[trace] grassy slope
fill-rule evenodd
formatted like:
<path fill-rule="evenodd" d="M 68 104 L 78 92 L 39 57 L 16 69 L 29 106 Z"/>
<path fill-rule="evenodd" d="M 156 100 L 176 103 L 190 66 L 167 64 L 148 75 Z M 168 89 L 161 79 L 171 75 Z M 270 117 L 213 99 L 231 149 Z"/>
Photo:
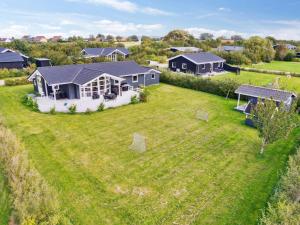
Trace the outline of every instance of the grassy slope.
<path fill-rule="evenodd" d="M 278 178 L 278 171 L 283 168 L 290 150 L 289 145 L 276 147 L 271 151 L 266 151 L 265 157 L 258 156 L 259 142 L 256 131 L 243 125 L 244 115 L 232 110 L 236 102 L 212 95 L 165 85 L 151 88 L 151 98 L 150 103 L 126 106 L 89 115 L 49 115 L 32 112 L 20 103 L 20 97 L 33 89 L 29 86 L 9 87 L 0 87 L 0 111 L 3 115 L 6 123 L 24 143 L 36 167 L 59 193 L 61 201 L 68 211 L 75 224 L 174 224 L 173 222 L 180 224 L 254 224 L 260 214 L 260 209 L 264 207 Z M 128 150 L 133 132 L 140 132 L 146 136 L 148 149 L 143 155 Z M 198 108 L 209 112 L 210 122 L 206 122 L 195 120 L 195 112 Z"/>
<path fill-rule="evenodd" d="M 280 77 L 280 86 L 285 89 L 288 90 L 294 91 L 299 93 L 300 91 L 300 78 L 296 77 L 287 78 L 286 76 L 275 75 L 269 74 L 257 73 L 245 71 L 241 71 L 241 75 L 238 75 L 231 73 L 214 77 L 213 79 L 223 79 L 230 78 L 235 79 L 239 82 L 244 84 L 261 85 L 266 85 L 271 83 L 275 81 L 276 77 Z"/>
<path fill-rule="evenodd" d="M 276 70 L 280 71 L 291 72 L 300 73 L 300 62 L 293 62 L 275 61 L 270 62 L 272 63 L 268 63 L 256 64 L 252 65 L 253 68 L 263 69 L 272 70 Z M 246 67 L 248 67 L 247 65 Z"/>
<path fill-rule="evenodd" d="M 8 223 L 9 218 L 11 210 L 10 207 L 9 194 L 8 189 L 6 185 L 7 185 L 5 179 L 5 178 L 1 172 L 0 170 L 0 225 L 7 225 Z"/>

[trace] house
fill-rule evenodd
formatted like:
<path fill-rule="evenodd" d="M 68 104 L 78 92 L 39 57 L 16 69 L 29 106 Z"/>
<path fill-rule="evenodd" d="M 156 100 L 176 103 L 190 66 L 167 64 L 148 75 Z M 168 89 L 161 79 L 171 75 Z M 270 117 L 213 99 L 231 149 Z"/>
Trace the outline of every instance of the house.
<path fill-rule="evenodd" d="M 195 47 L 173 47 L 169 48 L 170 51 L 175 52 L 201 52 L 202 50 L 202 49 Z"/>
<path fill-rule="evenodd" d="M 178 55 L 169 59 L 169 69 L 176 72 L 192 73 L 196 75 L 210 75 L 219 73 L 224 72 L 223 66 L 226 61 L 222 58 L 218 56 L 208 52 L 201 52 L 197 53 L 189 53 Z"/>
<path fill-rule="evenodd" d="M 47 58 L 35 58 L 35 63 L 37 67 L 42 67 L 51 66 L 51 60 Z"/>
<path fill-rule="evenodd" d="M 278 46 L 283 45 L 289 50 L 293 51 L 297 50 L 297 46 L 289 44 L 277 44 L 272 46 L 274 47 L 272 48 L 277 49 Z"/>
<path fill-rule="evenodd" d="M 296 58 L 300 58 L 300 52 L 296 52 Z"/>
<path fill-rule="evenodd" d="M 52 42 L 57 42 L 62 40 L 63 39 L 62 36 L 54 36 L 48 40 Z"/>
<path fill-rule="evenodd" d="M 1 69 L 5 68 L 10 69 L 22 69 L 22 68 L 27 66 L 29 57 L 23 54 L 13 50 L 6 48 L 0 47 L 0 67 Z"/>
<path fill-rule="evenodd" d="M 13 41 L 13 39 L 11 38 L 0 38 L 0 42 L 5 43 L 9 43 Z"/>
<path fill-rule="evenodd" d="M 244 51 L 244 47 L 240 46 L 233 46 L 225 45 L 227 46 L 222 46 L 218 48 L 218 51 L 233 52 L 240 52 Z"/>
<path fill-rule="evenodd" d="M 32 41 L 32 39 L 30 35 L 25 35 L 20 39 L 24 41 L 29 41 L 27 42 Z"/>
<path fill-rule="evenodd" d="M 44 36 L 35 36 L 34 38 L 33 36 L 31 40 L 34 42 L 43 43 L 45 43 L 49 40 Z"/>
<path fill-rule="evenodd" d="M 33 82 L 35 92 L 42 97 L 36 97 L 37 102 L 41 111 L 45 112 L 49 112 L 51 108 L 55 107 L 56 111 L 67 112 L 70 105 L 75 104 L 78 106 L 78 111 L 84 112 L 88 109 L 94 111 L 96 110 L 100 103 L 104 103 L 106 107 L 115 107 L 121 105 L 130 103 L 131 96 L 138 95 L 139 87 L 159 84 L 159 80 L 160 72 L 151 68 L 141 66 L 133 61 L 123 61 L 119 62 L 106 62 L 89 64 L 85 64 L 45 67 L 39 68 L 27 79 Z"/>
<path fill-rule="evenodd" d="M 283 102 L 288 109 L 292 104 L 294 99 L 297 97 L 295 93 L 287 91 L 282 90 L 263 87 L 258 86 L 246 85 L 242 85 L 234 92 L 239 95 L 238 96 L 238 100 L 236 110 L 243 112 L 247 115 L 251 114 L 251 109 L 257 104 L 259 99 L 264 100 L 266 99 L 275 101 L 278 105 Z M 240 104 L 240 100 L 241 96 L 245 96 L 248 100 L 247 104 L 241 105 Z"/>
<path fill-rule="evenodd" d="M 122 57 L 124 58 L 128 57 L 130 53 L 129 53 L 128 49 L 120 47 L 113 48 L 111 47 L 109 48 L 86 48 L 82 50 L 82 53 L 85 58 L 89 58 L 104 57 L 112 61 L 118 61 L 118 57 Z"/>

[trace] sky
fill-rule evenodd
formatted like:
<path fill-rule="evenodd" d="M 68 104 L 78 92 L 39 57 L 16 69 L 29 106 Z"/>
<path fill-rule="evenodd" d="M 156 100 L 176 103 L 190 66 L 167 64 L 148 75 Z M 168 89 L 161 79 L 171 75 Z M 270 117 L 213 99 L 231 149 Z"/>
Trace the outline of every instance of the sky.
<path fill-rule="evenodd" d="M 134 34 L 158 37 L 166 34 L 172 29 L 184 29 L 197 37 L 202 33 L 207 32 L 212 33 L 215 37 L 222 36 L 230 37 L 232 35 L 237 34 L 247 37 L 254 35 L 267 36 L 273 36 L 278 39 L 300 40 L 300 18 L 298 10 L 300 6 L 300 0 L 199 0 L 104 0 L 0 0 L 0 37 L 14 37 L 18 38 L 24 35 L 43 35 L 48 37 L 59 35 L 66 37 L 76 35 L 87 37 L 91 34 L 95 35 L 99 33 L 126 36 Z"/>

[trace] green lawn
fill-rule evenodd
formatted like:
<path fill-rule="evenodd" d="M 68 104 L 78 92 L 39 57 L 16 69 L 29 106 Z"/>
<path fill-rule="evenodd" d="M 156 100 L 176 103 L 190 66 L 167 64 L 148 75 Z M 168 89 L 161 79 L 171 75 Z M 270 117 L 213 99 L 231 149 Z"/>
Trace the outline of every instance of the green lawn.
<path fill-rule="evenodd" d="M 0 111 L 6 124 L 12 129 L 25 145 L 35 166 L 52 186 L 57 190 L 62 204 L 75 224 L 195 224 L 255 224 L 270 195 L 291 150 L 292 142 L 278 144 L 267 150 L 263 158 L 258 155 L 260 142 L 256 130 L 243 125 L 244 115 L 233 110 L 236 101 L 208 94 L 166 85 L 161 85 L 150 88 L 151 95 L 150 102 L 141 104 L 125 106 L 99 113 L 75 115 L 60 114 L 50 115 L 33 112 L 20 103 L 21 96 L 33 90 L 31 86 L 4 87 L 0 88 Z M 134 131 L 147 136 L 147 151 L 143 153 L 131 152 L 129 148 Z M 196 120 L 195 113 L 199 109 L 209 113 L 209 122 Z"/>
<path fill-rule="evenodd" d="M 7 184 L 1 170 L 0 171 L 0 225 L 7 225 L 9 220 L 11 210 L 10 207 L 9 192 L 7 186 Z"/>
<path fill-rule="evenodd" d="M 300 78 L 298 77 L 294 77 L 288 78 L 285 76 L 276 75 L 259 73 L 245 71 L 241 71 L 241 75 L 238 75 L 231 73 L 213 77 L 213 79 L 224 79 L 229 78 L 234 79 L 241 83 L 242 84 L 248 84 L 264 86 L 273 83 L 277 78 L 281 79 L 279 81 L 281 88 L 299 93 L 300 93 Z"/>
<path fill-rule="evenodd" d="M 261 69 L 274 70 L 289 72 L 300 73 L 300 62 L 294 62 L 276 61 L 272 61 L 271 63 L 267 63 L 255 64 L 250 67 Z M 248 67 L 250 66 L 245 66 Z"/>

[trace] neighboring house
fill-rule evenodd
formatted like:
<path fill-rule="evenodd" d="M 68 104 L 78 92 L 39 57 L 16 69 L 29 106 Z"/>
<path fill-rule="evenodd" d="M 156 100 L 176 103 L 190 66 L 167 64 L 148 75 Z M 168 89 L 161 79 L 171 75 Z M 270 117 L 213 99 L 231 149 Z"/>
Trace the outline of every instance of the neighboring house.
<path fill-rule="evenodd" d="M 192 73 L 196 75 L 205 75 L 216 74 L 224 71 L 223 67 L 226 60 L 218 56 L 208 52 L 200 52 L 198 53 L 189 53 L 183 54 L 173 57 L 169 59 L 169 69 L 176 72 Z"/>
<path fill-rule="evenodd" d="M 0 42 L 4 43 L 8 43 L 12 42 L 13 39 L 11 38 L 0 38 Z"/>
<path fill-rule="evenodd" d="M 35 42 L 41 43 L 45 43 L 49 40 L 44 36 L 34 36 L 36 37 L 32 37 L 32 41 Z"/>
<path fill-rule="evenodd" d="M 263 87 L 258 86 L 246 85 L 242 85 L 234 92 L 239 95 L 238 96 L 238 100 L 236 109 L 239 111 L 243 112 L 247 115 L 251 114 L 251 109 L 257 104 L 259 99 L 263 100 L 262 101 L 266 99 L 275 101 L 278 105 L 282 102 L 288 109 L 292 104 L 294 99 L 297 97 L 295 93 L 287 91 L 282 90 Z M 242 96 L 246 96 L 248 100 L 248 101 L 245 105 L 240 105 L 240 97 Z"/>
<path fill-rule="evenodd" d="M 289 44 L 277 44 L 272 46 L 274 47 L 272 48 L 276 49 L 278 46 L 283 45 L 287 48 L 287 49 L 292 51 L 297 50 L 297 46 Z"/>
<path fill-rule="evenodd" d="M 201 52 L 202 50 L 202 49 L 195 47 L 173 47 L 169 48 L 171 50 L 169 51 L 176 52 Z"/>
<path fill-rule="evenodd" d="M 240 52 L 244 51 L 244 47 L 240 46 L 222 46 L 218 48 L 218 51 L 233 52 Z"/>
<path fill-rule="evenodd" d="M 32 39 L 30 35 L 25 35 L 20 39 L 24 41 L 29 41 L 27 42 L 32 41 Z"/>
<path fill-rule="evenodd" d="M 3 52 L 5 53 L 0 53 L 0 69 L 5 69 L 3 68 L 10 69 L 22 69 L 24 66 L 24 60 L 21 55 L 15 52 Z"/>
<path fill-rule="evenodd" d="M 11 69 L 15 68 L 16 69 L 20 69 L 27 66 L 29 57 L 23 54 L 13 50 L 6 48 L 0 47 L 0 68 L 4 68 Z"/>
<path fill-rule="evenodd" d="M 85 58 L 91 58 L 104 57 L 112 61 L 118 61 L 118 56 L 120 56 L 124 58 L 128 57 L 130 53 L 129 53 L 128 49 L 120 47 L 113 48 L 111 47 L 109 48 L 86 48 L 82 50 L 82 53 Z"/>
<path fill-rule="evenodd" d="M 35 63 L 37 67 L 42 67 L 51 66 L 51 60 L 47 58 L 35 58 Z"/>
<path fill-rule="evenodd" d="M 52 42 L 57 42 L 62 40 L 62 36 L 53 36 L 53 37 L 48 40 Z"/>

